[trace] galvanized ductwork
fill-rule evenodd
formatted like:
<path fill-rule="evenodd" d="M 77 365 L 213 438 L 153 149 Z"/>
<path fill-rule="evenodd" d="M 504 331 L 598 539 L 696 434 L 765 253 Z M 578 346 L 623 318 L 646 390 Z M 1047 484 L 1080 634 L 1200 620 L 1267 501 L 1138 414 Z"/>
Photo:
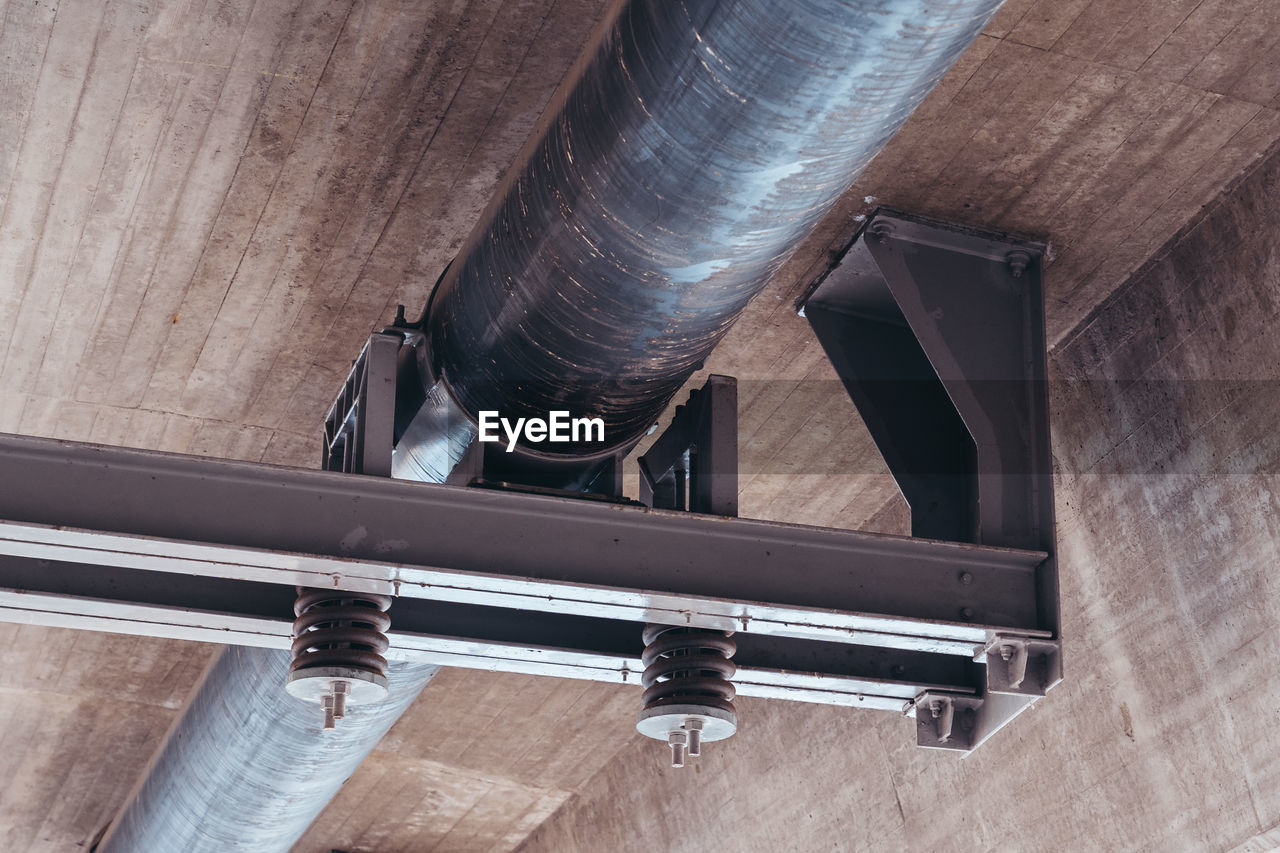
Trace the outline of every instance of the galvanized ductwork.
<path fill-rule="evenodd" d="M 441 483 L 474 437 L 476 412 L 493 409 L 511 417 L 542 416 L 554 408 L 606 419 L 606 443 L 592 446 L 540 446 L 566 456 L 625 448 L 645 430 L 806 234 L 978 34 L 1001 0 L 647 0 L 625 4 L 576 72 L 578 76 L 544 134 L 534 140 L 434 293 L 421 322 L 425 401 L 396 446 L 394 475 Z M 284 692 L 287 656 L 257 649 L 236 649 L 218 662 L 103 851 L 286 851 L 431 675 L 422 667 L 394 678 L 389 702 L 358 709 L 337 732 L 322 737 L 315 715 Z"/>
<path fill-rule="evenodd" d="M 321 734 L 312 705 L 289 696 L 282 687 L 289 670 L 288 652 L 246 647 L 227 647 L 209 668 L 181 720 L 172 729 L 146 779 L 97 849 L 135 853 L 169 851 L 242 851 L 260 853 L 288 850 L 431 679 L 438 667 L 393 663 L 390 670 L 391 696 L 384 704 L 351 708 L 339 729 Z"/>
<path fill-rule="evenodd" d="M 606 445 L 538 445 L 537 451 L 567 455 L 624 447 L 641 435 L 804 237 L 967 47 L 1000 4 L 998 0 L 749 0 L 741 2 L 657 2 L 628 3 L 594 53 L 545 134 L 528 147 L 524 166 L 514 171 L 433 295 L 422 322 L 428 337 L 428 403 L 397 449 L 397 476 L 440 478 L 471 436 L 442 436 L 468 430 L 478 411 L 495 410 L 514 417 L 545 417 L 553 408 L 604 417 Z"/>

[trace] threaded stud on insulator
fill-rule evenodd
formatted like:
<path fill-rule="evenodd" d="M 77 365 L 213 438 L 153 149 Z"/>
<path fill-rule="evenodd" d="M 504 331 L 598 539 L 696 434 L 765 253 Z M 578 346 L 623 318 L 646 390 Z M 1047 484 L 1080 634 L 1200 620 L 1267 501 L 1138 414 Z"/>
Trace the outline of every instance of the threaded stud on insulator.
<path fill-rule="evenodd" d="M 291 664 L 286 688 L 291 695 L 309 701 L 318 701 L 324 713 L 324 730 L 334 730 L 337 721 L 345 717 L 349 706 L 380 701 L 388 696 L 387 663 L 384 655 L 389 645 L 385 632 L 390 627 L 390 618 L 386 612 L 392 601 L 390 596 L 345 591 L 299 588 L 296 602 Z"/>
<path fill-rule="evenodd" d="M 736 733 L 737 721 L 732 701 L 737 692 L 730 680 L 737 670 L 731 659 L 737 650 L 731 631 L 650 624 L 643 631 L 645 646 L 642 658 L 645 667 L 641 680 L 644 689 L 643 706 L 637 717 L 637 730 L 646 736 L 666 742 L 671 747 L 673 768 L 683 767 L 687 759 L 700 757 L 702 743 L 722 740 Z"/>

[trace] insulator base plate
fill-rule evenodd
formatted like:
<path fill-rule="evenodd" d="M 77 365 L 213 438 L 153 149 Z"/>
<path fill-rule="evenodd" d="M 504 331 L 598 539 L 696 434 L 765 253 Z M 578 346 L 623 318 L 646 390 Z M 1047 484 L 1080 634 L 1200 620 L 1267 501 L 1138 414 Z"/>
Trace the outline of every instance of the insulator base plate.
<path fill-rule="evenodd" d="M 355 705 L 382 701 L 389 693 L 389 683 L 386 677 L 361 669 L 346 667 L 311 667 L 291 672 L 288 676 L 286 687 L 289 694 L 297 698 L 309 701 L 318 701 L 333 692 L 334 683 L 340 681 L 347 683 L 347 705 Z"/>
<path fill-rule="evenodd" d="M 637 732 L 665 743 L 671 731 L 681 729 L 689 719 L 702 721 L 702 742 L 712 742 L 727 739 L 737 731 L 736 715 L 717 708 L 696 704 L 664 704 L 640 711 L 637 716 Z"/>

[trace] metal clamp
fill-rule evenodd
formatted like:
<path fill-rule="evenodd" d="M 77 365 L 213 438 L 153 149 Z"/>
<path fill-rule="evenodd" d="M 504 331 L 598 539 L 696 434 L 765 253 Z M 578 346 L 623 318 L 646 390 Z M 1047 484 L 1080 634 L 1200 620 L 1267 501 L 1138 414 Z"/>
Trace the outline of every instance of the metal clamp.
<path fill-rule="evenodd" d="M 931 691 L 926 691 L 918 696 L 908 707 L 908 714 L 914 713 L 916 721 L 917 743 L 920 747 L 967 751 L 976 746 L 975 734 L 983 701 L 980 697 Z"/>
<path fill-rule="evenodd" d="M 986 688 L 987 692 L 1041 697 L 1062 678 L 1061 641 L 1002 634 L 996 634 L 975 658 L 975 662 L 986 664 Z"/>

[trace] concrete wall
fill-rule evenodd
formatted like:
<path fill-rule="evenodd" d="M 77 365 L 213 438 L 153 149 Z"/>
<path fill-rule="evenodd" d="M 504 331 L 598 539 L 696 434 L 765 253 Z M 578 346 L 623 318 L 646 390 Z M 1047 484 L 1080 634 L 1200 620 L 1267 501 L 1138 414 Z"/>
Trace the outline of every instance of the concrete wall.
<path fill-rule="evenodd" d="M 910 721 L 876 713 L 743 700 L 739 736 L 710 748 L 699 767 L 676 772 L 664 766 L 665 748 L 636 738 L 529 839 L 521 850 L 875 850 L 901 848 L 932 850 L 1192 850 L 1261 849 L 1262 835 L 1280 823 L 1280 688 L 1275 679 L 1280 643 L 1280 322 L 1280 158 L 1274 155 L 1246 176 L 1062 341 L 1051 355 L 1067 680 L 970 758 L 918 750 Z"/>

